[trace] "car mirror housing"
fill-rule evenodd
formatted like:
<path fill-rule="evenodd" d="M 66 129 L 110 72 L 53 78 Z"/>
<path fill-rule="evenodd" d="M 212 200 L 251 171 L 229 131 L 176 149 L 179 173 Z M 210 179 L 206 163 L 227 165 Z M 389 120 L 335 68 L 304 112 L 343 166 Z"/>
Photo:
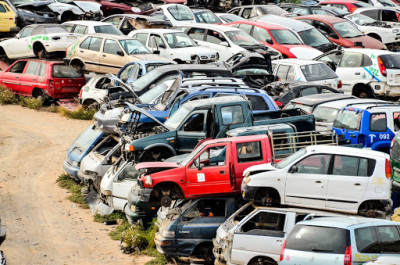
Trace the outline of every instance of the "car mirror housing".
<path fill-rule="evenodd" d="M 117 55 L 124 56 L 124 53 L 121 51 L 117 51 Z"/>
<path fill-rule="evenodd" d="M 225 42 L 221 42 L 220 45 L 222 46 L 229 47 L 229 46 L 228 42 L 224 41 Z"/>
<path fill-rule="evenodd" d="M 297 173 L 298 171 L 298 167 L 295 165 L 294 165 L 289 169 L 289 173 Z"/>

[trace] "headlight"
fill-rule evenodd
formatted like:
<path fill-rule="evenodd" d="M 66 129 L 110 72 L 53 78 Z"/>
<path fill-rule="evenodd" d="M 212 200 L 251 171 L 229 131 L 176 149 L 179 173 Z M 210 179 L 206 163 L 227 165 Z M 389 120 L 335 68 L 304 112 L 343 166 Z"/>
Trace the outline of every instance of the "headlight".
<path fill-rule="evenodd" d="M 141 12 L 141 9 L 137 7 L 133 7 L 130 9 L 134 12 L 139 13 Z"/>
<path fill-rule="evenodd" d="M 120 123 L 127 123 L 130 117 L 130 113 L 126 113 L 122 115 L 119 120 Z"/>
<path fill-rule="evenodd" d="M 171 237 L 175 237 L 175 232 L 173 231 L 164 230 L 161 232 L 161 236 L 166 238 Z"/>
<path fill-rule="evenodd" d="M 79 167 L 80 163 L 78 161 L 74 161 L 70 164 L 72 164 L 72 166 L 77 167 Z"/>
<path fill-rule="evenodd" d="M 246 185 L 250 182 L 251 178 L 252 177 L 246 177 L 244 180 L 244 182 Z"/>
<path fill-rule="evenodd" d="M 109 190 L 104 190 L 103 194 L 106 196 L 111 196 L 112 194 L 113 193 Z"/>
<path fill-rule="evenodd" d="M 136 212 L 136 206 L 135 205 L 131 205 L 130 208 L 132 212 Z"/>
<path fill-rule="evenodd" d="M 394 29 L 393 28 L 392 33 L 398 33 L 399 31 L 399 29 Z"/>
<path fill-rule="evenodd" d="M 145 184 L 149 186 L 153 185 L 152 184 L 152 179 L 150 175 L 146 176 Z"/>

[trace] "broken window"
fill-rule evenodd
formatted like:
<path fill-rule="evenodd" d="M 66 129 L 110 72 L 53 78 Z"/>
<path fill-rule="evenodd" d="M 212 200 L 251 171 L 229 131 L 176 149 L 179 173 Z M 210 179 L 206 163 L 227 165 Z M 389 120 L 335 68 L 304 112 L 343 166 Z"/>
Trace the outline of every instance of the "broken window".
<path fill-rule="evenodd" d="M 192 206 L 183 216 L 182 221 L 186 222 L 199 217 L 225 217 L 226 207 L 226 201 L 222 199 L 202 199 L 197 202 L 197 204 Z"/>
<path fill-rule="evenodd" d="M 190 132 L 204 132 L 204 114 L 202 113 L 195 113 L 197 114 L 193 114 L 190 118 L 186 120 L 185 124 L 183 126 L 183 131 Z"/>
<path fill-rule="evenodd" d="M 239 143 L 236 145 L 237 151 L 238 161 L 239 163 L 246 162 L 258 161 L 262 160 L 262 154 L 261 143 L 262 142 L 259 141 L 255 142 L 251 142 Z"/>
<path fill-rule="evenodd" d="M 285 214 L 270 212 L 259 212 L 249 220 L 240 228 L 239 233 L 243 233 L 253 235 L 275 236 L 279 237 L 283 237 L 284 235 Z"/>

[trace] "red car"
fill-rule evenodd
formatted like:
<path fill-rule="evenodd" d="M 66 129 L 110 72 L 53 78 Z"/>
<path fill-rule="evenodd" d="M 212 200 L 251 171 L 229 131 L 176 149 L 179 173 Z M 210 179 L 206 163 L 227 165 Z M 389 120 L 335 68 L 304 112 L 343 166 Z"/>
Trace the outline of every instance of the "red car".
<path fill-rule="evenodd" d="M 345 1 L 346 0 L 342 0 L 334 1 L 336 0 L 331 1 L 327 0 L 329 1 L 323 1 L 319 3 L 319 5 L 336 7 L 342 9 L 343 9 L 351 13 L 352 13 L 358 8 L 367 7 L 371 7 L 373 6 L 364 2 L 351 0 Z"/>
<path fill-rule="evenodd" d="M 81 88 L 86 83 L 85 78 L 82 74 L 77 73 L 72 67 L 64 65 L 63 61 L 47 61 L 31 59 L 21 59 L 10 65 L 4 72 L 0 72 L 0 85 L 3 85 L 10 89 L 15 93 L 20 95 L 32 97 L 38 97 L 40 96 L 55 99 L 77 97 L 78 94 Z"/>
<path fill-rule="evenodd" d="M 316 49 L 306 45 L 290 30 L 284 27 L 277 25 L 263 22 L 251 21 L 237 21 L 225 25 L 242 29 L 254 38 L 264 44 L 281 52 L 284 58 L 292 58 L 311 59 L 321 54 L 321 52 Z"/>
<path fill-rule="evenodd" d="M 337 17 L 333 16 L 319 15 L 311 15 L 307 16 L 304 16 L 293 18 L 294 19 L 309 23 L 316 28 L 325 35 L 331 41 L 341 46 L 349 48 L 355 47 L 377 49 L 386 49 L 385 45 L 380 41 L 374 38 L 365 35 L 349 22 L 347 20 Z"/>

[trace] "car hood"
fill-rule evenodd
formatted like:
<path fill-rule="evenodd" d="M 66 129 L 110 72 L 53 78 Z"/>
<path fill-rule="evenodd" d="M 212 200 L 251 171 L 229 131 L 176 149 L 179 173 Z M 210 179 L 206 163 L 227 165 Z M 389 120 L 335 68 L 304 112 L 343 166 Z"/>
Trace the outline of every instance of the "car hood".
<path fill-rule="evenodd" d="M 384 49 L 385 45 L 381 42 L 371 37 L 367 36 L 360 36 L 362 37 L 350 38 L 346 38 L 344 39 L 353 43 L 353 44 L 356 42 L 362 42 L 362 45 L 365 47 L 363 48 L 378 49 Z"/>
<path fill-rule="evenodd" d="M 84 14 L 83 10 L 76 6 L 70 4 L 58 3 L 52 3 L 47 6 L 54 12 L 59 13 L 61 13 L 67 11 L 71 11 L 75 14 L 78 15 L 82 15 Z"/>
<path fill-rule="evenodd" d="M 314 48 L 306 46 L 294 46 L 294 48 L 292 44 L 292 47 L 288 47 L 291 53 L 293 53 L 297 58 L 302 59 L 312 59 L 322 54 L 322 52 Z"/>
<path fill-rule="evenodd" d="M 75 4 L 84 11 L 87 12 L 99 12 L 101 8 L 101 5 L 99 3 L 88 1 L 74 1 Z"/>
<path fill-rule="evenodd" d="M 277 171 L 278 169 L 273 166 L 272 163 L 265 163 L 267 164 L 263 164 L 252 166 L 246 169 L 243 173 L 243 175 L 245 175 L 249 172 L 253 172 L 258 171 L 262 172 L 269 171 Z"/>
<path fill-rule="evenodd" d="M 128 56 L 130 56 L 139 59 L 137 60 L 146 61 L 154 60 L 161 61 L 166 61 L 170 62 L 170 60 L 159 55 L 150 53 L 148 54 L 133 54 Z"/>
<path fill-rule="evenodd" d="M 159 125 L 166 129 L 168 131 L 170 131 L 171 130 L 167 127 L 157 119 L 145 110 L 137 107 L 136 106 L 132 104 L 127 102 L 127 105 L 131 111 L 135 111 L 139 112 L 144 115 L 151 119 Z"/>
<path fill-rule="evenodd" d="M 180 167 L 181 166 L 176 163 L 170 162 L 145 162 L 141 163 L 138 163 L 135 168 L 139 171 L 139 170 L 144 169 L 158 168 L 162 168 L 167 169 Z"/>
<path fill-rule="evenodd" d="M 181 53 L 186 54 L 202 55 L 212 55 L 217 53 L 213 50 L 206 47 L 198 46 L 194 46 L 196 47 L 191 47 L 179 48 L 175 50 Z"/>

